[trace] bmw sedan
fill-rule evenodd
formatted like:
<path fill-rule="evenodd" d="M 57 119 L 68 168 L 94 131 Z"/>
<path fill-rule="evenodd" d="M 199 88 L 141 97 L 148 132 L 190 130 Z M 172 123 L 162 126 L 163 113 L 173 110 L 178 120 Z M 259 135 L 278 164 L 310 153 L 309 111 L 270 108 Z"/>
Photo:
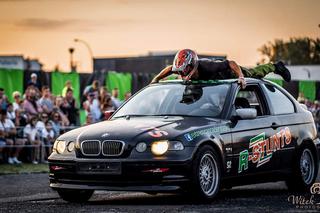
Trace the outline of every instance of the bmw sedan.
<path fill-rule="evenodd" d="M 232 186 L 257 183 L 284 180 L 290 190 L 308 190 L 317 177 L 320 148 L 320 144 L 312 115 L 285 90 L 269 81 L 248 78 L 246 89 L 241 89 L 236 80 L 204 81 L 166 81 L 147 86 L 122 105 L 108 120 L 72 130 L 62 135 L 55 141 L 53 151 L 49 158 L 50 186 L 57 191 L 64 200 L 72 202 L 83 202 L 88 200 L 95 190 L 130 191 L 139 191 L 148 193 L 167 192 L 176 192 L 191 193 L 203 200 L 212 200 L 222 188 L 231 188 Z"/>

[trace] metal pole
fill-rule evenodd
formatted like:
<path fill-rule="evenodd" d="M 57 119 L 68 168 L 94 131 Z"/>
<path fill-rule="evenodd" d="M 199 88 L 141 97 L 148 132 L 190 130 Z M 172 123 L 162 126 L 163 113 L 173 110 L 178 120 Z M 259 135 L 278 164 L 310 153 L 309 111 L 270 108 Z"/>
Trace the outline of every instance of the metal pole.
<path fill-rule="evenodd" d="M 93 52 L 89 44 L 85 41 L 81 39 L 75 38 L 74 41 L 75 42 L 83 43 L 86 47 L 90 55 L 91 61 L 91 66 L 93 72 L 94 70 L 94 65 L 93 61 L 94 57 L 93 56 Z"/>

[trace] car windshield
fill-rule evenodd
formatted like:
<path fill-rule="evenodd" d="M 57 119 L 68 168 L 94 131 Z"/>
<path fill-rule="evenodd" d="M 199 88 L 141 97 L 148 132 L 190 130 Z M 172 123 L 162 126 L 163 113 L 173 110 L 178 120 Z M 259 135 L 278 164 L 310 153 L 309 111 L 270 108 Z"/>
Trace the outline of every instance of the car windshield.
<path fill-rule="evenodd" d="M 229 89 L 230 84 L 202 85 L 165 84 L 159 84 L 157 85 L 153 85 L 146 88 L 133 97 L 114 114 L 113 118 L 123 117 L 128 115 L 131 116 L 191 116 L 212 117 L 219 118 Z"/>

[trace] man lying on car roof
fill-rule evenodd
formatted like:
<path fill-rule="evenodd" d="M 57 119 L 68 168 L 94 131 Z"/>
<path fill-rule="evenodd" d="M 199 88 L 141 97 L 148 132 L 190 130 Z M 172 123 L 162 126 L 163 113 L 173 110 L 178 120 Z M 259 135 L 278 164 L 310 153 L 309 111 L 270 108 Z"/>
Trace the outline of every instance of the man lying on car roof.
<path fill-rule="evenodd" d="M 151 83 L 156 83 L 160 80 L 174 73 L 179 75 L 185 80 L 210 80 L 221 79 L 238 78 L 239 85 L 240 83 L 243 89 L 246 85 L 244 77 L 261 78 L 272 72 L 281 76 L 285 81 L 289 82 L 291 79 L 291 75 L 288 69 L 284 65 L 281 61 L 274 64 L 270 63 L 257 66 L 253 68 L 247 69 L 249 68 L 240 67 L 236 62 L 227 60 L 221 61 L 216 61 L 204 58 L 199 60 L 197 54 L 192 50 L 188 49 L 184 49 L 179 51 L 176 55 L 174 59 L 173 64 L 165 68 L 153 79 Z"/>

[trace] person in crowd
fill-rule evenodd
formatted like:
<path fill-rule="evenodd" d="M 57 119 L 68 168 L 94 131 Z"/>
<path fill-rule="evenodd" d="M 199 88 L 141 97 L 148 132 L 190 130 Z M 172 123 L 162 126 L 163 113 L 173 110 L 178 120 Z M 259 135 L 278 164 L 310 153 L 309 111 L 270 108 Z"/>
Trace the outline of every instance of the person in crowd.
<path fill-rule="evenodd" d="M 112 91 L 112 97 L 111 97 L 113 105 L 115 109 L 118 109 L 119 107 L 122 103 L 118 98 L 119 94 L 119 90 L 118 88 L 114 88 Z"/>
<path fill-rule="evenodd" d="M 40 146 L 41 142 L 40 140 L 40 136 L 36 127 L 37 119 L 35 116 L 30 118 L 29 122 L 25 127 L 23 131 L 24 135 L 24 137 L 28 139 L 29 144 L 35 146 L 32 148 L 31 159 L 32 164 L 38 164 L 39 156 Z"/>
<path fill-rule="evenodd" d="M 99 94 L 99 99 L 100 103 L 103 103 L 105 98 L 109 95 L 110 96 L 111 96 L 106 87 L 105 86 L 101 86 L 103 87 L 100 87 Z"/>
<path fill-rule="evenodd" d="M 41 106 L 43 111 L 49 114 L 52 112 L 53 108 L 53 102 L 51 98 L 51 94 L 50 89 L 48 86 L 43 86 L 42 89 L 42 96 L 39 101 L 40 106 Z"/>
<path fill-rule="evenodd" d="M 52 129 L 54 133 L 54 137 L 57 138 L 59 135 L 60 137 L 62 123 L 60 114 L 58 113 L 60 112 L 53 112 L 52 115 L 51 122 L 50 120 L 52 127 Z"/>
<path fill-rule="evenodd" d="M 70 80 L 67 80 L 65 83 L 65 85 L 62 91 L 62 97 L 66 97 L 67 91 L 71 89 L 73 92 L 74 89 L 73 88 Z"/>
<path fill-rule="evenodd" d="M 94 123 L 99 121 L 101 117 L 100 105 L 99 101 L 96 97 L 95 93 L 91 92 L 93 93 L 89 93 L 87 97 L 87 102 L 86 100 L 83 104 L 83 108 L 85 109 L 86 115 L 91 114 L 92 116 L 92 120 Z"/>
<path fill-rule="evenodd" d="M 95 97 L 98 98 L 99 94 L 99 82 L 98 80 L 94 80 L 91 85 L 89 85 L 86 87 L 85 88 L 83 92 L 83 96 L 87 97 L 89 93 L 94 93 Z"/>
<path fill-rule="evenodd" d="M 59 113 L 61 118 L 61 122 L 62 126 L 69 126 L 69 122 L 70 123 L 67 117 L 62 110 L 62 105 L 64 101 L 63 98 L 64 97 L 58 96 L 55 99 L 54 103 L 55 103 L 54 107 L 53 112 L 57 112 Z"/>
<path fill-rule="evenodd" d="M 125 95 L 125 101 L 126 101 L 132 96 L 131 92 L 126 92 Z"/>
<path fill-rule="evenodd" d="M 50 155 L 51 151 L 51 147 L 54 141 L 53 140 L 54 134 L 52 129 L 52 125 L 50 124 L 51 125 L 51 129 L 49 132 L 47 126 L 51 121 L 49 121 L 49 117 L 47 113 L 42 113 L 40 118 L 37 122 L 36 124 L 36 128 L 38 132 L 40 137 L 40 141 L 42 142 L 42 147 L 44 147 L 47 153 L 46 158 Z"/>
<path fill-rule="evenodd" d="M 21 109 L 21 101 L 22 103 L 21 97 L 21 93 L 18 91 L 14 91 L 12 95 L 12 96 L 14 100 L 13 105 L 13 109 L 15 113 L 16 111 Z"/>
<path fill-rule="evenodd" d="M 7 106 L 8 102 L 7 97 L 6 97 L 4 88 L 0 88 L 0 111 L 1 109 L 6 110 L 7 108 Z"/>
<path fill-rule="evenodd" d="M 9 119 L 14 123 L 16 123 L 16 115 L 14 111 L 13 105 L 12 103 L 8 103 L 7 110 L 7 118 Z"/>
<path fill-rule="evenodd" d="M 63 103 L 60 108 L 67 117 L 69 121 L 69 125 L 74 126 L 78 123 L 77 122 L 78 110 L 76 101 L 73 95 L 73 90 L 70 88 L 68 88 L 66 92 L 66 95 L 64 99 L 63 98 Z"/>
<path fill-rule="evenodd" d="M 105 111 L 115 110 L 114 106 L 113 106 L 111 97 L 108 93 L 102 100 L 100 108 L 101 108 L 102 116 L 105 116 L 103 115 Z"/>
<path fill-rule="evenodd" d="M 8 147 L 8 163 L 11 164 L 20 164 L 22 163 L 18 159 L 19 154 L 22 149 L 25 142 L 22 138 L 17 138 L 17 132 L 16 128 L 14 124 L 11 120 L 7 118 L 7 111 L 5 110 L 1 110 L 0 115 L 0 137 L 5 139 L 6 144 Z M 18 145 L 14 149 L 13 145 Z"/>
<path fill-rule="evenodd" d="M 30 79 L 27 84 L 29 86 L 33 86 L 37 89 L 36 90 L 40 91 L 41 87 L 41 85 L 39 81 L 38 82 L 38 77 L 36 73 L 32 73 L 30 77 Z"/>
<path fill-rule="evenodd" d="M 84 124 L 84 126 L 89 125 L 94 123 L 92 114 L 90 113 L 89 112 L 86 116 L 86 120 Z"/>
<path fill-rule="evenodd" d="M 23 107 L 24 111 L 28 114 L 29 117 L 35 116 L 39 116 L 37 115 L 42 112 L 42 108 L 41 107 L 38 103 L 36 96 L 36 91 L 33 87 L 29 87 L 26 91 L 26 97 L 23 103 Z"/>

